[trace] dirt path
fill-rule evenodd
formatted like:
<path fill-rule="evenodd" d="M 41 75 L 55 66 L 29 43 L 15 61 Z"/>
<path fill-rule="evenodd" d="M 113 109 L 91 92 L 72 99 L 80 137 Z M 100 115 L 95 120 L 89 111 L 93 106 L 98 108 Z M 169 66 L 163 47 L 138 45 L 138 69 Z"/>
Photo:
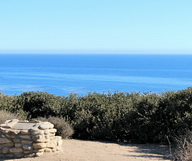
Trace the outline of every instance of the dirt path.
<path fill-rule="evenodd" d="M 40 157 L 35 158 L 31 158 L 15 159 L 13 160 L 16 161 L 157 161 L 159 160 L 170 161 L 166 156 L 168 153 L 168 148 L 164 146 L 154 145 L 123 144 L 107 142 L 90 141 L 70 140 L 64 140 L 63 147 L 63 151 L 58 153 L 46 154 Z M 1 161 L 7 160 L 8 161 L 14 161 L 12 160 L 14 159 L 3 159 L 5 160 L 0 160 Z"/>

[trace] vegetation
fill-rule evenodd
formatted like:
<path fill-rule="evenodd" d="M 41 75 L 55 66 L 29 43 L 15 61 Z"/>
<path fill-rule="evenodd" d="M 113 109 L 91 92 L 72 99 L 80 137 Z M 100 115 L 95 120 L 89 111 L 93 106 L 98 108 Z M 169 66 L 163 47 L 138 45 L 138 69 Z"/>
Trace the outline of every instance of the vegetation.
<path fill-rule="evenodd" d="M 176 138 L 176 149 L 174 155 L 174 160 L 177 161 L 191 161 L 192 159 L 192 133 L 191 131 L 187 131 L 185 135 L 181 135 L 181 136 Z"/>
<path fill-rule="evenodd" d="M 97 139 L 129 142 L 150 143 L 165 143 L 168 141 L 173 141 L 175 137 L 185 131 L 192 130 L 192 88 L 187 88 L 189 89 L 173 92 L 168 92 L 160 94 L 150 93 L 127 93 L 119 92 L 103 94 L 95 93 L 90 93 L 85 96 L 81 96 L 74 94 L 67 96 L 57 96 L 44 92 L 25 92 L 18 96 L 8 96 L 0 93 L 0 110 L 4 110 L 16 113 L 27 117 L 27 119 L 32 119 L 42 117 L 54 120 L 63 119 L 67 122 L 74 128 L 73 138 L 86 139 Z M 56 121 L 60 127 L 59 123 L 61 121 Z"/>

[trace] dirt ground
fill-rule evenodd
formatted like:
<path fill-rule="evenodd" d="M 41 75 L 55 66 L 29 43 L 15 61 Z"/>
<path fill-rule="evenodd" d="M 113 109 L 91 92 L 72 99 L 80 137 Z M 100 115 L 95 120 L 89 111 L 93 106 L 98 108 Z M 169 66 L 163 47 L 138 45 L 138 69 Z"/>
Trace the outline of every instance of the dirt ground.
<path fill-rule="evenodd" d="M 168 156 L 169 152 L 168 147 L 164 146 L 148 144 L 147 145 L 137 144 L 125 144 L 121 143 L 105 142 L 93 141 L 71 140 L 64 140 L 63 143 L 63 150 L 60 152 L 48 154 L 44 154 L 43 156 L 34 158 L 11 159 L 0 159 L 0 161 L 54 161 L 157 161 L 159 160 L 170 161 L 169 157 Z"/>

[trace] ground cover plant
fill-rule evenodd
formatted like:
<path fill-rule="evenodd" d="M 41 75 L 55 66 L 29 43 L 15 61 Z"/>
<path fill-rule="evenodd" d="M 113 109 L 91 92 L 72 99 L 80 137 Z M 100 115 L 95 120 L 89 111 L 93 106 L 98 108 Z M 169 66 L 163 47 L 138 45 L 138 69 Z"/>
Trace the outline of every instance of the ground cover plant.
<path fill-rule="evenodd" d="M 134 92 L 130 93 L 117 92 L 111 93 L 90 93 L 84 96 L 80 96 L 76 94 L 71 94 L 68 96 L 57 96 L 44 92 L 26 92 L 16 96 L 8 96 L 1 93 L 0 96 L 0 110 L 4 110 L 26 116 L 28 120 L 40 117 L 64 119 L 74 130 L 73 138 L 84 139 L 92 139 L 107 140 L 128 142 L 149 143 L 165 143 L 174 141 L 175 136 L 187 130 L 192 130 L 192 88 L 179 91 L 167 92 L 159 94 L 153 93 Z"/>

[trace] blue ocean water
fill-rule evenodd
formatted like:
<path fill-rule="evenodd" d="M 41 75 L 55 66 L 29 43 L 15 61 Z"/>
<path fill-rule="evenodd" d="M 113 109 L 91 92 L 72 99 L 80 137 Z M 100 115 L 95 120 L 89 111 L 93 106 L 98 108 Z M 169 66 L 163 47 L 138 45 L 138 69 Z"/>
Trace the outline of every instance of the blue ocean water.
<path fill-rule="evenodd" d="M 36 55 L 28 54 L 0 54 L 0 92 L 11 95 L 18 94 L 29 91 L 42 91 L 51 93 L 57 95 L 67 95 L 70 93 L 76 93 L 81 95 L 85 95 L 89 92 L 105 92 L 124 91 L 122 92 L 140 91 L 161 92 L 184 89 L 188 87 L 192 86 L 192 55 L 126 55 L 110 54 L 112 55 L 76 54 L 65 54 L 61 55 L 53 54 L 34 54 Z"/>

